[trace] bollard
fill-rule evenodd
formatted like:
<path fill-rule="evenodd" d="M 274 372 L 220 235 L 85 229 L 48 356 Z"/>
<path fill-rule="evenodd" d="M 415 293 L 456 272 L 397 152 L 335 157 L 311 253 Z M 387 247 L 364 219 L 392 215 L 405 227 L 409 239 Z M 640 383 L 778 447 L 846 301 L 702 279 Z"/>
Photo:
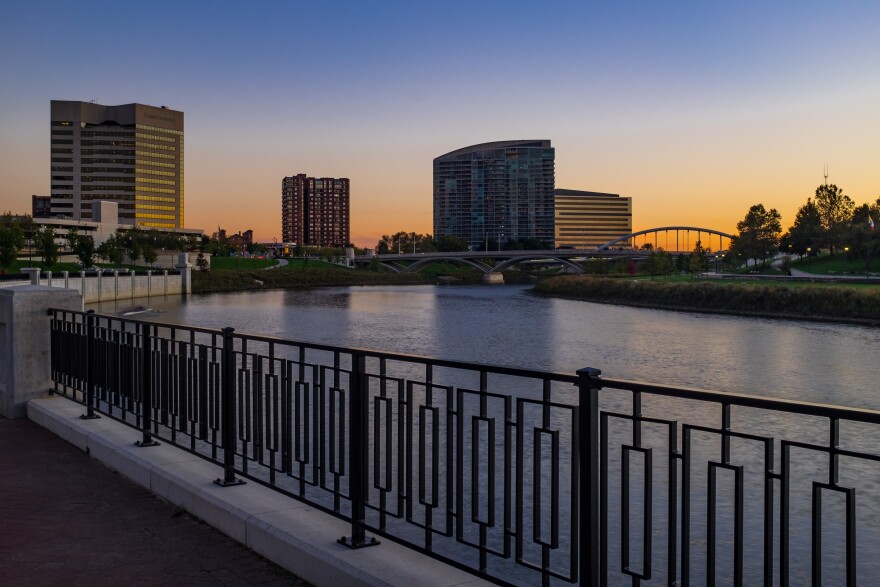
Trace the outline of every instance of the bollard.
<path fill-rule="evenodd" d="M 94 370 L 96 361 L 95 338 L 95 331 L 94 320 L 95 322 L 94 310 L 89 310 L 84 317 L 85 321 L 87 341 L 86 342 L 86 396 L 85 398 L 87 410 L 86 414 L 80 416 L 81 419 L 96 419 L 101 418 L 95 412 L 94 408 L 95 402 Z"/>
<path fill-rule="evenodd" d="M 369 444 L 368 431 L 366 391 L 363 387 L 365 368 L 365 355 L 355 352 L 352 356 L 352 369 L 350 374 L 349 395 L 350 408 L 349 415 L 349 442 L 350 468 L 349 491 L 351 502 L 351 536 L 339 538 L 338 542 L 350 548 L 355 549 L 377 545 L 379 541 L 365 534 L 366 497 L 368 493 L 367 464 L 367 449 Z"/>
<path fill-rule="evenodd" d="M 222 437 L 224 453 L 224 475 L 222 479 L 216 479 L 213 483 L 225 487 L 245 484 L 244 480 L 235 478 L 235 452 L 237 443 L 236 438 L 235 415 L 235 382 L 236 370 L 233 333 L 235 328 L 227 327 L 221 330 L 223 339 L 222 360 L 222 383 L 221 387 L 222 399 Z"/>
<path fill-rule="evenodd" d="M 62 271 L 62 276 L 64 280 L 64 287 L 65 289 L 69 289 L 69 272 L 67 271 Z"/>
<path fill-rule="evenodd" d="M 151 434 L 152 422 L 151 418 L 152 412 L 152 339 L 149 333 L 150 326 L 146 324 L 141 324 L 142 352 L 141 394 L 142 416 L 142 431 L 143 435 L 141 440 L 135 442 L 135 445 L 141 447 L 150 447 L 160 445 L 153 438 Z"/>
<path fill-rule="evenodd" d="M 601 559 L 600 496 L 600 425 L 598 395 L 602 386 L 599 369 L 586 368 L 577 370 L 579 394 L 578 416 L 579 480 L 579 514 L 580 542 L 579 547 L 580 585 L 602 585 Z"/>

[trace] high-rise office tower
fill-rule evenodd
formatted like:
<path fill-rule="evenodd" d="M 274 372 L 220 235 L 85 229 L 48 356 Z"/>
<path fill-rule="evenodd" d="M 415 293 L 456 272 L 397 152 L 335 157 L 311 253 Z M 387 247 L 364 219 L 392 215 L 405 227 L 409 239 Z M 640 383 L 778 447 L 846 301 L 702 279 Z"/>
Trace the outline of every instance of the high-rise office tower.
<path fill-rule="evenodd" d="M 433 159 L 434 237 L 449 235 L 464 239 L 474 250 L 484 248 L 490 239 L 500 243 L 513 239 L 532 238 L 552 246 L 554 235 L 555 152 L 549 140 L 522 140 L 485 143 L 456 150 Z"/>
<path fill-rule="evenodd" d="M 138 104 L 107 106 L 89 102 L 71 101 L 51 101 L 51 214 L 75 219 L 91 219 L 93 199 L 118 203 L 120 223 L 167 229 L 184 228 L 184 112 Z"/>
<path fill-rule="evenodd" d="M 282 179 L 282 238 L 285 243 L 316 246 L 346 246 L 350 241 L 350 218 L 349 213 L 350 183 L 348 178 L 316 178 L 299 174 Z"/>
<path fill-rule="evenodd" d="M 586 191 L 562 189 L 555 189 L 555 247 L 582 249 L 593 248 L 615 239 L 632 233 L 632 199 L 614 194 Z M 621 242 L 618 246 L 629 247 L 631 242 Z"/>

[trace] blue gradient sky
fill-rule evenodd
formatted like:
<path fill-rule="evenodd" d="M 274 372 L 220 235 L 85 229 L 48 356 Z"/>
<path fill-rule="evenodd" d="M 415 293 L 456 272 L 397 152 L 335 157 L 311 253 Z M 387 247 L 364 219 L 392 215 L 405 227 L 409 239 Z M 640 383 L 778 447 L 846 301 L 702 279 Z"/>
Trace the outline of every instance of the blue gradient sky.
<path fill-rule="evenodd" d="M 687 223 L 731 231 L 751 204 L 761 202 L 782 212 L 784 226 L 821 181 L 823 165 L 828 162 L 831 178 L 861 204 L 880 196 L 880 2 L 735 2 L 430 2 L 29 2 L 5 3 L 0 25 L 0 210 L 29 211 L 31 194 L 49 193 L 49 101 L 97 99 L 100 104 L 148 103 L 186 112 L 186 225 L 211 231 L 219 224 L 233 232 L 251 227 L 263 241 L 280 236 L 280 178 L 297 172 L 352 178 L 352 240 L 372 246 L 381 234 L 399 230 L 432 232 L 431 161 L 438 155 L 473 143 L 520 138 L 550 138 L 556 150 L 557 187 L 614 192 L 633 197 L 635 228 Z"/>

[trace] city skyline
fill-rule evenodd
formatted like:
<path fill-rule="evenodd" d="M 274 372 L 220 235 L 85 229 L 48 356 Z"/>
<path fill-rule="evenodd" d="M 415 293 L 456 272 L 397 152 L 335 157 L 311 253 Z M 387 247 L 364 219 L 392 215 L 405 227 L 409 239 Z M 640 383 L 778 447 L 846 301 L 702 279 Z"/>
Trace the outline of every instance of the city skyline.
<path fill-rule="evenodd" d="M 233 231 L 252 228 L 258 241 L 280 240 L 277 181 L 292 169 L 309 169 L 313 175 L 351 178 L 351 236 L 355 244 L 373 246 L 383 233 L 432 231 L 432 159 L 463 145 L 537 136 L 551 139 L 556 150 L 556 185 L 633 197 L 633 230 L 672 224 L 690 224 L 731 232 L 754 202 L 779 209 L 787 229 L 797 210 L 823 181 L 823 168 L 859 204 L 879 196 L 878 155 L 880 81 L 874 73 L 880 58 L 880 7 L 852 2 L 829 7 L 820 2 L 738 3 L 734 6 L 571 3 L 538 6 L 523 2 L 456 3 L 430 7 L 401 2 L 301 4 L 217 2 L 208 13 L 200 6 L 156 2 L 149 11 L 103 2 L 87 2 L 75 11 L 62 2 L 18 2 L 6 9 L 0 28 L 0 177 L 0 209 L 29 212 L 32 194 L 50 194 L 48 114 L 51 100 L 94 100 L 103 104 L 143 103 L 187 112 L 186 227 L 210 230 L 219 223 Z M 284 34 L 291 20 L 327 25 L 301 27 L 302 35 Z"/>

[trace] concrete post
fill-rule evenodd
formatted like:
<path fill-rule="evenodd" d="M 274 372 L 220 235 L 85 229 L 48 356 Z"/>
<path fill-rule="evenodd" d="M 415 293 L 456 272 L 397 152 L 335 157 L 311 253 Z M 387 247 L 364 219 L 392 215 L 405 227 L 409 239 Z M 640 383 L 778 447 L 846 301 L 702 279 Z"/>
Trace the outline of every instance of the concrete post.
<path fill-rule="evenodd" d="M 47 284 L 50 288 L 53 284 L 53 275 L 52 271 L 48 271 L 46 272 L 47 278 Z"/>
<path fill-rule="evenodd" d="M 148 269 L 146 273 L 147 277 L 147 297 L 151 297 L 152 283 L 152 271 Z"/>
<path fill-rule="evenodd" d="M 22 268 L 21 272 L 29 276 L 30 281 L 32 285 L 40 285 L 40 268 Z"/>
<path fill-rule="evenodd" d="M 62 276 L 64 280 L 64 285 L 65 289 L 69 289 L 69 272 L 67 271 L 62 271 Z"/>
<path fill-rule="evenodd" d="M 51 388 L 50 316 L 46 313 L 50 307 L 79 311 L 83 305 L 78 291 L 37 285 L 23 285 L 0 289 L 0 415 L 9 419 L 26 417 L 26 404 L 29 400 L 46 396 Z"/>
<path fill-rule="evenodd" d="M 188 260 L 188 253 L 184 252 L 180 252 L 178 257 L 178 261 L 174 268 L 179 270 L 181 274 L 181 293 L 185 295 L 191 294 L 192 286 L 192 266 Z"/>

